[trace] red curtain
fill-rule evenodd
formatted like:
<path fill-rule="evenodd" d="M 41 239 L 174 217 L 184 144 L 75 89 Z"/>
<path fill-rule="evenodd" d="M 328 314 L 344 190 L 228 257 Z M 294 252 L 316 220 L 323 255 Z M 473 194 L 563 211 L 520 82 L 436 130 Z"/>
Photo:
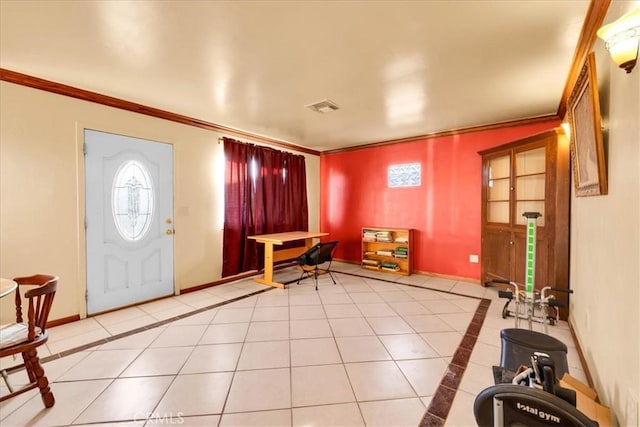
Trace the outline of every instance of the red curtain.
<path fill-rule="evenodd" d="M 223 138 L 225 159 L 225 212 L 223 238 L 223 277 L 251 270 L 263 269 L 263 246 L 246 237 L 252 235 L 267 234 L 291 231 L 308 231 L 308 214 L 305 160 L 303 156 L 236 141 L 229 138 Z"/>

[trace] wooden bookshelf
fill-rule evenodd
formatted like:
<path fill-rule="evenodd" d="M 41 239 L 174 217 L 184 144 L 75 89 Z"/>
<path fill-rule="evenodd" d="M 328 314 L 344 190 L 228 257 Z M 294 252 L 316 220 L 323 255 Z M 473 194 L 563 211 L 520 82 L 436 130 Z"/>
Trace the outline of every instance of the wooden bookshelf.
<path fill-rule="evenodd" d="M 390 228 L 372 227 L 363 227 L 361 236 L 362 238 L 362 261 L 361 265 L 363 269 L 367 269 L 401 275 L 410 275 L 413 268 L 413 229 L 407 229 Z"/>

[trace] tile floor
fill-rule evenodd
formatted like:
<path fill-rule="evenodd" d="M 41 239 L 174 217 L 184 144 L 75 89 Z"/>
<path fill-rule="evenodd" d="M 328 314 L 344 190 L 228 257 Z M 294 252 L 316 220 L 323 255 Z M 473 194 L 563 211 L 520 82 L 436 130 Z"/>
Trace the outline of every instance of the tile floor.
<path fill-rule="evenodd" d="M 448 426 L 475 426 L 472 408 L 476 393 L 493 384 L 492 367 L 500 362 L 500 329 L 513 326 L 513 319 L 502 319 L 500 314 L 504 300 L 497 301 L 497 290 L 470 283 L 423 275 L 399 276 L 369 271 L 350 264 L 333 263 L 337 285 L 332 284 L 328 275 L 321 276 L 317 293 L 311 279 L 280 289 L 271 289 L 246 279 L 101 315 L 49 329 L 50 340 L 40 352 L 57 404 L 45 410 L 36 390 L 0 403 L 0 422 L 3 427 L 18 426 L 112 425 L 135 426 L 177 424 L 187 426 L 418 426 L 426 412 L 439 414 Z M 568 357 L 571 374 L 584 381 L 584 375 L 567 325 L 563 322 L 550 328 L 549 333 L 569 345 Z M 454 371 L 461 375 L 453 390 L 443 388 L 445 375 Z M 298 276 L 295 268 L 277 271 L 276 280 L 288 281 Z M 24 383 L 24 370 L 10 374 L 11 384 Z M 0 365 L 4 370 L 16 363 L 10 359 L 2 359 Z M 464 369 L 455 359 L 464 354 Z M 478 332 L 467 339 L 474 323 Z M 448 412 L 437 412 L 443 401 Z M 0 394 L 8 392 L 2 384 Z"/>

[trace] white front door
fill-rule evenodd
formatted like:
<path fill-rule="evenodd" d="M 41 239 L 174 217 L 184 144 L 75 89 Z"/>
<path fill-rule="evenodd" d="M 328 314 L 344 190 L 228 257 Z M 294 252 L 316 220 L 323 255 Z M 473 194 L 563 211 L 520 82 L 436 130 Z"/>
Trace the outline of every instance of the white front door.
<path fill-rule="evenodd" d="M 91 314 L 174 294 L 173 265 L 173 145 L 85 129 L 86 228 L 87 268 L 87 312 Z"/>

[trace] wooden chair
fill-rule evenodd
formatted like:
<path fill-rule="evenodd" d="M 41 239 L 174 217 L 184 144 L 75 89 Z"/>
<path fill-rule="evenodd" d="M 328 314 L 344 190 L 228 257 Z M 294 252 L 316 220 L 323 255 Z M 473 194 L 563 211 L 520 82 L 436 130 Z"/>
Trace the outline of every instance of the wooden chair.
<path fill-rule="evenodd" d="M 30 383 L 15 391 L 9 386 L 10 393 L 0 398 L 0 402 L 38 387 L 45 407 L 52 407 L 56 401 L 50 389 L 48 380 L 37 354 L 37 348 L 48 340 L 48 334 L 46 330 L 46 325 L 57 287 L 58 277 L 49 275 L 34 275 L 27 277 L 20 277 L 12 279 L 19 284 L 15 295 L 16 314 L 16 322 L 0 326 L 0 358 L 21 354 L 28 377 Z M 22 302 L 19 289 L 23 286 L 38 286 L 25 292 L 25 297 L 28 301 L 28 309 L 25 322 L 23 321 Z"/>
<path fill-rule="evenodd" d="M 313 276 L 315 279 L 315 286 L 318 291 L 318 275 L 322 273 L 328 273 L 330 276 L 334 284 L 337 284 L 330 270 L 334 250 L 338 244 L 338 241 L 330 241 L 332 242 L 318 243 L 310 248 L 304 253 L 300 255 L 297 259 L 298 264 L 302 271 L 302 272 L 297 282 L 298 285 L 301 279 L 306 275 L 308 277 Z"/>

